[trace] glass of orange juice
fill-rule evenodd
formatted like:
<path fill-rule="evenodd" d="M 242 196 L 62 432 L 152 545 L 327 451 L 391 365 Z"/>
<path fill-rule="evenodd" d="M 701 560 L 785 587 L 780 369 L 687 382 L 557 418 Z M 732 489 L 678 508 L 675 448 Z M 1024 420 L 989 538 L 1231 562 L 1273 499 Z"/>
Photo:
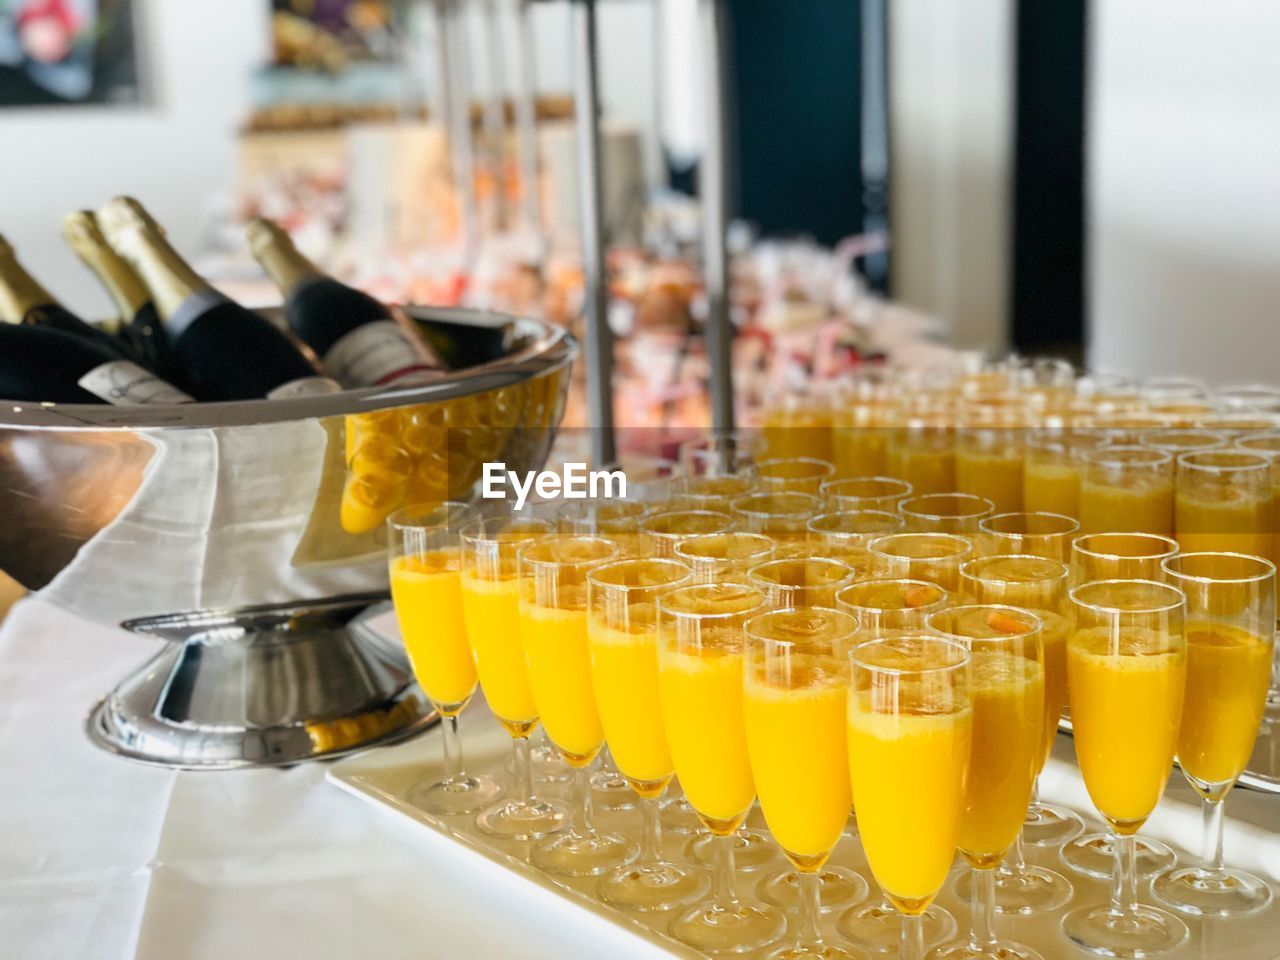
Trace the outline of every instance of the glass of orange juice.
<path fill-rule="evenodd" d="M 1030 555 L 996 555 L 968 561 L 962 569 L 962 591 L 967 598 L 980 604 L 1005 604 L 1029 611 L 1040 618 L 1044 673 L 1044 737 L 1042 750 L 1034 770 L 1031 800 L 1020 834 L 996 876 L 996 908 L 999 913 L 1028 914 L 1053 910 L 1068 902 L 1072 891 L 1069 883 L 1061 874 L 1026 863 L 1023 842 L 1056 847 L 1078 835 L 1083 829 L 1083 821 L 1069 809 L 1039 802 L 1038 779 L 1054 744 L 1067 693 L 1066 643 L 1071 631 L 1071 612 L 1067 597 L 1069 567 L 1057 561 Z"/>
<path fill-rule="evenodd" d="M 405 648 L 417 680 L 442 718 L 445 772 L 442 780 L 418 784 L 409 795 L 410 802 L 431 814 L 446 815 L 473 813 L 490 804 L 501 792 L 501 785 L 490 776 L 465 774 L 458 721 L 479 683 L 464 621 L 461 582 L 460 529 L 479 518 L 473 507 L 453 501 L 444 503 L 402 508 L 387 517 L 391 593 Z"/>
<path fill-rule="evenodd" d="M 948 413 L 940 412 L 904 415 L 888 434 L 886 449 L 886 474 L 910 484 L 916 495 L 947 492 L 955 489 L 954 417 Z"/>
<path fill-rule="evenodd" d="M 1176 540 L 1162 535 L 1138 533 L 1098 533 L 1079 535 L 1072 543 L 1071 563 L 1073 584 L 1081 584 L 1097 580 L 1162 579 L 1162 561 L 1177 554 L 1180 548 Z"/>
<path fill-rule="evenodd" d="M 794 492 L 817 496 L 822 485 L 833 477 L 835 469 L 831 461 L 807 457 L 795 457 L 764 460 L 756 464 L 756 479 L 761 491 L 773 493 Z"/>
<path fill-rule="evenodd" d="M 1162 582 L 1109 580 L 1082 584 L 1069 592 L 1077 620 L 1066 651 L 1076 757 L 1091 801 L 1107 823 L 1115 863 L 1110 903 L 1078 906 L 1063 917 L 1062 928 L 1067 938 L 1088 951 L 1108 956 L 1139 957 L 1174 949 L 1188 938 L 1187 926 L 1172 913 L 1138 902 L 1135 836 L 1161 799 L 1178 744 L 1187 678 L 1187 650 L 1184 595 L 1180 589 Z"/>
<path fill-rule="evenodd" d="M 861 511 L 866 510 L 896 512 L 898 503 L 912 494 L 912 486 L 904 481 L 882 476 L 863 476 L 829 481 L 820 486 L 820 494 L 827 502 L 831 508 L 842 511 Z"/>
<path fill-rule="evenodd" d="M 1259 411 L 1238 411 L 1219 413 L 1205 416 L 1199 419 L 1196 424 L 1200 428 L 1223 433 L 1233 439 L 1257 432 L 1274 430 L 1280 427 L 1280 416 Z"/>
<path fill-rule="evenodd" d="M 1271 462 L 1266 456 L 1238 451 L 1205 451 L 1183 454 L 1178 457 L 1176 471 L 1175 519 L 1176 537 L 1183 552 L 1234 552 L 1257 556 L 1268 556 L 1273 545 L 1272 530 L 1275 506 Z"/>
<path fill-rule="evenodd" d="M 898 506 L 907 532 L 935 532 L 968 535 L 977 535 L 980 521 L 994 513 L 994 505 L 991 500 L 979 496 L 963 493 L 942 493 L 917 496 L 902 500 Z"/>
<path fill-rule="evenodd" d="M 863 477 L 883 473 L 886 467 L 886 430 L 892 414 L 895 384 L 886 380 L 865 377 L 855 381 L 837 393 L 833 399 L 832 422 L 832 458 L 839 477 Z"/>
<path fill-rule="evenodd" d="M 597 887 L 602 901 L 638 911 L 667 910 L 700 896 L 707 889 L 704 877 L 663 858 L 659 802 L 675 773 L 659 707 L 656 603 L 663 593 L 691 583 L 691 570 L 676 559 L 623 559 L 593 568 L 587 575 L 589 645 L 592 683 L 600 717 L 614 762 L 640 800 L 643 826 L 640 858 L 602 876 Z"/>
<path fill-rule="evenodd" d="M 939 587 L 926 581 L 871 579 L 857 582 L 842 589 L 837 598 L 839 608 L 854 615 L 859 625 L 854 639 L 857 643 L 888 638 L 917 636 L 923 634 L 928 616 L 946 606 L 948 594 Z M 856 944 L 877 953 L 891 953 L 899 944 L 902 924 L 897 910 L 887 898 L 883 898 L 849 910 L 839 918 L 838 927 L 842 935 Z M 926 943 L 934 944 L 948 939 L 955 934 L 956 924 L 952 915 L 936 904 L 929 904 L 922 914 L 923 934 Z"/>
<path fill-rule="evenodd" d="M 1273 896 L 1266 882 L 1244 871 L 1227 867 L 1223 860 L 1223 824 L 1225 799 L 1252 754 L 1266 703 L 1274 645 L 1275 603 L 1275 566 L 1264 558 L 1224 552 L 1185 553 L 1163 561 L 1165 575 L 1186 595 L 1187 681 L 1177 756 L 1185 778 L 1202 799 L 1204 824 L 1202 864 L 1161 874 L 1152 884 L 1155 898 L 1181 912 L 1200 917 L 1235 917 L 1254 913 L 1268 906 Z"/>
<path fill-rule="evenodd" d="M 1107 445 L 1087 452 L 1080 494 L 1080 522 L 1085 533 L 1137 531 L 1168 536 L 1173 535 L 1174 503 L 1173 458 L 1165 451 L 1134 445 Z"/>
<path fill-rule="evenodd" d="M 743 624 L 766 607 L 762 593 L 745 583 L 723 582 L 678 588 L 658 598 L 659 685 L 662 716 L 676 772 L 686 797 L 710 836 L 713 873 L 712 895 L 673 918 L 669 931 L 679 940 L 705 952 L 745 952 L 777 939 L 786 927 L 781 912 L 766 904 L 748 904 L 739 899 L 736 888 L 736 863 L 745 855 L 756 867 L 774 857 L 773 843 L 742 827 L 756 796 L 748 755 L 743 710 Z"/>
<path fill-rule="evenodd" d="M 925 580 L 936 584 L 949 592 L 956 592 L 959 587 L 959 573 L 961 565 L 973 555 L 972 542 L 966 537 L 944 533 L 899 533 L 877 538 L 868 545 L 871 576 L 881 578 Z"/>
<path fill-rule="evenodd" d="M 695 583 L 713 583 L 728 580 L 744 580 L 747 570 L 772 559 L 776 549 L 772 539 L 761 534 L 738 532 L 728 533 L 697 535 L 686 538 L 675 546 L 675 556 L 691 568 Z"/>
<path fill-rule="evenodd" d="M 951 869 L 957 845 L 971 751 L 973 720 L 969 691 L 969 653 L 963 645 L 938 637 L 905 635 L 872 640 L 855 645 L 850 656 L 851 673 L 847 709 L 848 763 L 860 834 L 869 865 L 882 891 L 901 917 L 898 955 L 905 960 L 923 960 L 926 936 L 925 915 Z M 861 941 L 882 951 L 879 941 Z"/>
<path fill-rule="evenodd" d="M 486 833 L 521 840 L 537 840 L 564 827 L 568 810 L 559 802 L 537 798 L 533 790 L 529 738 L 539 724 L 519 632 L 511 627 L 518 622 L 520 588 L 516 553 L 525 543 L 551 534 L 549 521 L 508 517 L 477 520 L 460 531 L 462 612 L 479 681 L 489 707 L 512 739 L 515 795 L 480 812 L 476 825 Z"/>
<path fill-rule="evenodd" d="M 794 927 L 795 939 L 768 953 L 769 957 L 853 958 L 853 953 L 823 941 L 818 928 L 824 882 L 820 875 L 848 821 L 852 803 L 845 717 L 848 681 L 848 652 L 857 624 L 851 615 L 830 608 L 775 609 L 755 616 L 744 624 L 745 650 L 743 701 L 748 756 L 762 810 L 773 837 L 796 872 L 795 894 L 798 910 Z M 862 899 L 867 887 L 858 875 L 843 870 L 837 877 L 844 884 L 856 884 L 852 900 Z"/>
<path fill-rule="evenodd" d="M 747 574 L 747 582 L 764 592 L 770 606 L 775 608 L 798 607 L 834 607 L 836 593 L 855 578 L 855 570 L 841 561 L 814 556 L 777 559 L 752 567 Z"/>
<path fill-rule="evenodd" d="M 807 524 L 813 553 L 846 562 L 861 574 L 867 570 L 870 564 L 868 545 L 876 538 L 897 532 L 902 529 L 903 519 L 895 513 L 873 510 L 842 511 L 837 510 L 813 516 Z"/>
<path fill-rule="evenodd" d="M 606 537 L 617 545 L 621 556 L 641 556 L 647 547 L 639 529 L 640 523 L 650 512 L 650 506 L 635 500 L 564 500 L 557 506 L 556 521 L 558 532 L 566 534 Z"/>
<path fill-rule="evenodd" d="M 758 486 L 753 475 L 745 473 L 720 474 L 688 477 L 682 480 L 674 501 L 682 510 L 710 510 L 730 514 L 733 500 L 756 491 Z"/>
<path fill-rule="evenodd" d="M 957 960 L 1040 958 L 1038 953 L 1022 945 L 997 938 L 995 928 L 997 869 L 1021 832 L 1034 779 L 1043 763 L 1044 690 L 1045 684 L 1040 619 L 1032 611 L 1000 604 L 974 604 L 945 609 L 928 617 L 929 631 L 964 645 L 970 650 L 970 697 L 972 713 L 972 747 L 957 840 L 958 848 L 971 869 L 961 878 L 970 895 L 971 923 L 968 939 L 934 951 L 930 958 Z"/>
<path fill-rule="evenodd" d="M 1025 436 L 1030 414 L 1027 398 L 1017 392 L 977 397 L 964 401 L 959 412 L 960 429 L 957 434 L 955 460 L 956 490 L 990 500 L 999 512 L 1015 512 L 1023 510 Z"/>
<path fill-rule="evenodd" d="M 1023 508 L 1027 512 L 1050 513 L 1079 518 L 1080 492 L 1083 475 L 1082 460 L 1084 452 L 1102 445 L 1106 438 L 1094 430 L 1073 429 L 1041 429 L 1031 431 L 1027 437 L 1024 468 Z"/>
<path fill-rule="evenodd" d="M 764 453 L 767 457 L 777 459 L 804 457 L 830 462 L 832 457 L 832 423 L 830 406 L 826 398 L 789 395 L 767 405 L 762 415 L 762 429 Z"/>
<path fill-rule="evenodd" d="M 768 536 L 775 541 L 777 556 L 792 556 L 807 552 L 809 544 L 807 526 L 811 517 L 823 512 L 824 502 L 818 497 L 796 492 L 767 493 L 761 492 L 741 497 L 731 502 L 731 510 L 738 521 L 739 529 Z"/>
<path fill-rule="evenodd" d="M 985 518 L 980 522 L 978 540 L 983 552 L 1001 555 L 1014 555 L 1029 554 L 1066 563 L 1070 560 L 1071 544 L 1079 532 L 1080 526 L 1078 521 L 1070 517 L 1057 514 L 1040 512 L 1002 513 Z"/>
<path fill-rule="evenodd" d="M 587 575 L 595 567 L 616 559 L 619 550 L 613 542 L 599 537 L 560 535 L 533 541 L 518 550 L 518 568 L 521 581 L 518 620 L 534 702 L 547 735 L 573 770 L 573 818 L 569 830 L 538 842 L 531 851 L 532 863 L 551 873 L 570 876 L 598 876 L 635 858 L 637 847 L 620 836 L 600 832 L 595 826 L 589 768 L 605 741 L 592 682 L 587 613 Z"/>
<path fill-rule="evenodd" d="M 735 525 L 732 517 L 728 514 L 710 510 L 676 510 L 650 514 L 639 523 L 646 555 L 668 559 L 673 558 L 676 545 L 687 537 L 705 534 L 721 534 L 731 531 Z"/>
<path fill-rule="evenodd" d="M 1230 437 L 1225 434 L 1197 428 L 1176 427 L 1152 432 L 1140 438 L 1139 445 L 1165 451 L 1176 457 L 1184 453 L 1200 452 L 1227 447 Z"/>

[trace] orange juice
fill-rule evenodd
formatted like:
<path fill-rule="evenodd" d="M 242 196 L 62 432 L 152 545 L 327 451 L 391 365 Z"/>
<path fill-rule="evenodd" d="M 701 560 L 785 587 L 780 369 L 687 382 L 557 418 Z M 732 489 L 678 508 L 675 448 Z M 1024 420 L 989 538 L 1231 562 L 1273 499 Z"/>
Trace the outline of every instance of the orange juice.
<path fill-rule="evenodd" d="M 1120 446 L 1099 448 L 1087 454 L 1080 498 L 1080 519 L 1083 532 L 1143 532 L 1171 536 L 1173 531 L 1174 488 L 1171 456 L 1166 452 L 1142 447 Z"/>
<path fill-rule="evenodd" d="M 1213 490 L 1201 487 L 1194 492 L 1180 488 L 1175 498 L 1175 517 L 1176 537 L 1183 552 L 1222 551 L 1268 557 L 1272 546 L 1271 530 L 1273 511 L 1269 482 L 1265 497 L 1253 495 L 1227 486 Z"/>
<path fill-rule="evenodd" d="M 732 500 L 753 492 L 757 486 L 753 478 L 742 475 L 692 477 L 685 480 L 677 501 L 686 509 L 718 511 L 726 514 L 730 513 Z"/>
<path fill-rule="evenodd" d="M 1048 512 L 1070 517 L 1078 517 L 1081 480 L 1081 472 L 1079 466 L 1075 464 L 1044 459 L 1033 459 L 1029 456 L 1025 464 L 1023 496 L 1024 509 L 1029 512 Z"/>
<path fill-rule="evenodd" d="M 527 598 L 520 603 L 519 629 L 525 652 L 531 687 L 540 718 L 550 738 L 571 764 L 586 765 L 593 761 L 605 738 L 598 711 L 592 683 L 585 608 L 549 607 L 528 602 Z"/>
<path fill-rule="evenodd" d="M 708 821 L 722 828 L 717 832 L 728 833 L 737 828 L 755 799 L 755 786 L 748 757 L 743 712 L 743 668 L 741 619 L 729 615 L 748 612 L 762 602 L 758 592 L 735 585 L 722 585 L 667 598 L 678 612 L 718 616 L 702 623 L 697 645 L 680 644 L 680 624 L 672 624 L 673 636 L 662 636 L 659 643 L 659 685 L 662 714 L 670 750 L 681 787 L 690 804 Z"/>
<path fill-rule="evenodd" d="M 1008 444 L 989 446 L 962 443 L 955 456 L 956 490 L 988 499 L 993 503 L 997 513 L 1018 512 L 1023 510 L 1024 458 L 1021 446 Z"/>
<path fill-rule="evenodd" d="M 834 413 L 832 431 L 832 455 L 837 477 L 866 477 L 883 475 L 887 467 L 887 435 L 888 411 L 886 406 L 856 405 Z"/>
<path fill-rule="evenodd" d="M 969 709 L 953 712 L 936 711 L 923 696 L 914 711 L 888 712 L 869 691 L 859 691 L 849 696 L 847 718 L 848 759 L 858 822 L 864 850 L 876 880 L 898 910 L 915 915 L 924 911 L 946 879 L 955 855 L 972 738 L 972 713 Z"/>
<path fill-rule="evenodd" d="M 525 736 L 537 725 L 537 715 L 519 633 L 512 625 L 518 623 L 520 584 L 514 576 L 503 579 L 483 579 L 472 569 L 462 571 L 461 580 L 463 614 L 479 680 L 490 709 L 513 736 Z"/>
<path fill-rule="evenodd" d="M 1179 762 L 1188 776 L 1205 785 L 1219 785 L 1233 781 L 1245 767 L 1252 752 L 1260 724 L 1270 678 L 1273 641 L 1237 627 L 1205 621 L 1188 621 L 1186 628 L 1188 646 L 1186 692 L 1178 749 Z"/>
<path fill-rule="evenodd" d="M 744 714 L 751 768 L 764 815 L 775 839 L 796 866 L 814 870 L 825 862 L 849 818 L 851 795 L 846 738 L 846 668 L 837 658 L 793 651 L 787 677 L 772 675 L 764 662 L 748 668 L 744 682 Z"/>
<path fill-rule="evenodd" d="M 477 682 L 477 675 L 464 623 L 458 552 L 454 550 L 436 550 L 419 555 L 396 557 L 390 564 L 391 592 L 405 647 L 416 677 L 430 700 L 443 714 L 456 714 L 464 707 L 474 692 Z"/>
<path fill-rule="evenodd" d="M 1117 632 L 1102 625 L 1074 632 L 1067 645 L 1068 685 L 1070 690 L 1075 750 L 1085 783 L 1094 805 L 1122 835 L 1136 833 L 1161 798 L 1178 742 L 1187 672 L 1186 656 L 1157 631 L 1141 627 L 1122 628 Z"/>
<path fill-rule="evenodd" d="M 959 585 L 960 566 L 972 554 L 972 545 L 965 537 L 941 533 L 901 533 L 878 538 L 869 545 L 870 571 L 873 576 L 881 578 L 908 578 L 931 582 L 950 592 L 956 591 Z"/>
<path fill-rule="evenodd" d="M 1032 783 L 1043 764 L 1044 671 L 1037 661 L 997 650 L 983 650 L 981 641 L 975 641 L 971 656 L 972 746 L 966 791 L 957 844 L 972 865 L 985 868 L 998 864 L 1020 831 L 1030 799 Z"/>
<path fill-rule="evenodd" d="M 710 583 L 728 579 L 743 579 L 750 568 L 774 558 L 775 544 L 771 539 L 761 534 L 731 532 L 733 533 L 700 535 L 684 539 L 675 549 L 676 556 L 690 567 L 697 583 Z"/>
<path fill-rule="evenodd" d="M 886 475 L 911 484 L 914 494 L 919 495 L 955 491 L 956 462 L 950 418 L 939 417 L 910 422 L 906 426 L 890 432 L 886 455 Z"/>
<path fill-rule="evenodd" d="M 787 404 L 766 410 L 763 415 L 763 435 L 768 458 L 809 458 L 830 461 L 832 457 L 832 422 L 830 410 L 816 401 L 794 400 Z"/>

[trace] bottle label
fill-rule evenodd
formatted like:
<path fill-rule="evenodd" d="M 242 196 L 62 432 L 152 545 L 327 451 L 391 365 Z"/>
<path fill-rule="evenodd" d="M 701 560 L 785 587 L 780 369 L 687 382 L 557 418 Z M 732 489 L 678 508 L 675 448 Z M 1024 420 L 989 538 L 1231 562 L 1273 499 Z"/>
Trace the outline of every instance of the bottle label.
<path fill-rule="evenodd" d="M 363 324 L 338 339 L 323 357 L 324 366 L 342 384 L 353 387 L 385 385 L 412 374 L 431 372 L 411 340 L 394 320 L 380 320 Z"/>
<path fill-rule="evenodd" d="M 316 377 L 297 378 L 275 388 L 267 394 L 267 399 L 273 400 L 298 398 L 321 395 L 330 395 L 341 392 L 342 388 L 337 382 L 327 377 Z"/>
<path fill-rule="evenodd" d="M 172 386 L 149 371 L 130 361 L 121 360 L 104 363 L 92 369 L 78 381 L 79 386 L 109 403 L 120 405 L 177 404 L 195 402 L 192 397 Z"/>

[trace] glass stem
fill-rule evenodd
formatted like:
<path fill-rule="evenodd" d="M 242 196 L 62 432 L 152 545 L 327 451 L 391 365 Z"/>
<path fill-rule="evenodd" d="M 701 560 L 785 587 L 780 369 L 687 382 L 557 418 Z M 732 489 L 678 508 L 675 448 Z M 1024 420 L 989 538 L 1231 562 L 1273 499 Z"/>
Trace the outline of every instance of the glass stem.
<path fill-rule="evenodd" d="M 517 803 L 523 806 L 530 806 L 534 801 L 531 767 L 531 747 L 528 737 L 513 738 L 514 777 Z"/>
<path fill-rule="evenodd" d="M 822 939 L 819 930 L 821 878 L 819 871 L 801 871 L 797 870 L 797 891 L 798 895 L 797 938 L 803 945 L 821 945 Z"/>
<path fill-rule="evenodd" d="M 924 960 L 924 926 L 923 915 L 902 915 L 899 960 Z"/>
<path fill-rule="evenodd" d="M 736 906 L 737 902 L 736 888 L 735 835 L 713 835 L 714 852 L 713 863 L 713 879 L 714 901 L 718 908 L 728 910 Z"/>
<path fill-rule="evenodd" d="M 1114 855 L 1114 868 L 1111 899 L 1112 911 L 1131 914 L 1136 908 L 1137 903 L 1136 835 L 1121 835 L 1112 829 L 1110 839 Z"/>
<path fill-rule="evenodd" d="M 1026 871 L 1026 865 L 1024 844 L 1023 837 L 1023 831 L 1020 830 L 1016 838 L 1013 846 L 1007 859 L 1010 865 L 1010 870 L 1013 874 L 1020 875 Z"/>
<path fill-rule="evenodd" d="M 660 818 L 660 802 L 658 797 L 645 797 L 640 799 L 642 819 L 642 830 L 640 864 L 651 865 L 659 863 L 662 859 L 661 852 L 662 836 Z"/>
<path fill-rule="evenodd" d="M 463 753 L 459 728 L 459 717 L 457 713 L 442 715 L 442 733 L 444 769 L 444 782 L 453 782 L 464 778 Z"/>
<path fill-rule="evenodd" d="M 1224 818 L 1224 799 L 1211 800 L 1202 799 L 1203 828 L 1202 839 L 1203 866 L 1206 871 L 1216 874 L 1221 874 L 1225 868 L 1223 852 Z"/>
<path fill-rule="evenodd" d="M 1039 815 L 1040 809 L 1039 775 L 1037 775 L 1033 782 L 1030 802 L 1029 807 L 1029 816 L 1033 819 Z"/>
<path fill-rule="evenodd" d="M 589 768 L 585 766 L 573 766 L 573 833 L 578 836 L 588 836 L 594 833 L 594 817 L 591 785 L 590 781 L 591 775 Z"/>
<path fill-rule="evenodd" d="M 994 868 L 975 869 L 972 872 L 971 895 L 971 945 L 976 948 L 989 947 L 997 945 L 994 923 L 996 872 Z"/>

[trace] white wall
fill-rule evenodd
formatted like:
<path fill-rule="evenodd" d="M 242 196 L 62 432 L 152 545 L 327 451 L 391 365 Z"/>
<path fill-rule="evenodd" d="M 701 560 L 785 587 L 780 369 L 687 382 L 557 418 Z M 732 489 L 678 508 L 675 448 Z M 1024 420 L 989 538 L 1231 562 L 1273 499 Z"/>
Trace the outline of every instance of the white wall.
<path fill-rule="evenodd" d="M 110 315 L 109 304 L 92 277 L 63 245 L 60 231 L 63 214 L 73 209 L 95 208 L 115 193 L 137 194 L 165 225 L 181 250 L 198 246 L 204 204 L 214 192 L 231 185 L 235 168 L 235 129 L 248 113 L 250 68 L 266 59 L 269 44 L 266 0 L 141 0 L 135 5 L 141 20 L 141 48 L 150 101 L 135 107 L 59 108 L 0 111 L 0 182 L 3 186 L 0 231 L 15 245 L 23 262 L 74 309 L 92 317 Z"/>
<path fill-rule="evenodd" d="M 949 326 L 956 346 L 1000 350 L 1008 343 L 1009 235 L 1012 142 L 1013 0 L 894 0 L 889 9 L 891 180 L 892 292 L 896 298 L 937 315 Z"/>
<path fill-rule="evenodd" d="M 1093 27 L 1090 128 L 1088 132 L 1089 358 L 1094 367 L 1148 374 L 1190 373 L 1218 383 L 1254 379 L 1280 383 L 1280 99 L 1280 4 L 1245 0 L 1130 0 L 1092 5 Z"/>

